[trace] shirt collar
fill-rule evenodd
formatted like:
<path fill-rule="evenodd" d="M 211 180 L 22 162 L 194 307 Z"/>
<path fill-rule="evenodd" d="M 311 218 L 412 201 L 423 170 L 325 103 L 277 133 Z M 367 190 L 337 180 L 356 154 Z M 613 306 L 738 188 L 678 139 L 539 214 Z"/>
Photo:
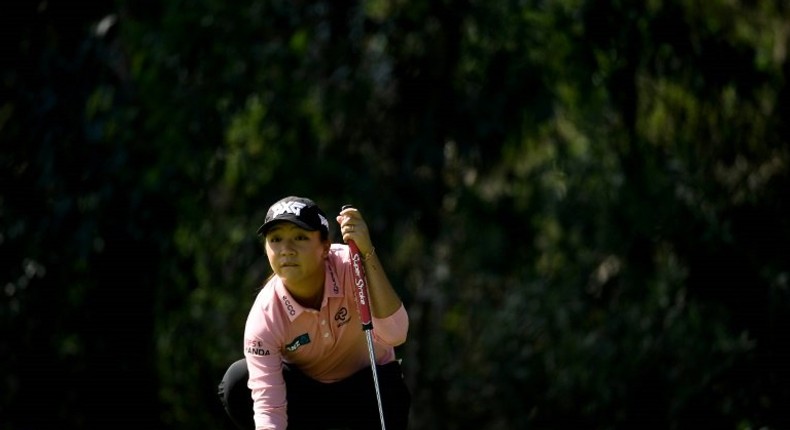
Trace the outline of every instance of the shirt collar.
<path fill-rule="evenodd" d="M 290 293 L 285 287 L 281 280 L 278 276 L 275 281 L 275 290 L 277 297 L 286 313 L 291 321 L 297 318 L 305 309 L 292 297 Z"/>
<path fill-rule="evenodd" d="M 325 273 L 325 289 L 324 300 L 328 297 L 344 297 L 344 291 L 342 282 L 330 259 L 328 257 L 325 264 L 326 268 Z"/>

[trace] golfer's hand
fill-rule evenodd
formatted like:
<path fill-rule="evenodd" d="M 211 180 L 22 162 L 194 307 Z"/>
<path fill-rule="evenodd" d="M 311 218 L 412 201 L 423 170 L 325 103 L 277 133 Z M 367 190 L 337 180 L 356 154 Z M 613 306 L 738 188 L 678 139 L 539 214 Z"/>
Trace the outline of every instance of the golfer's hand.
<path fill-rule="evenodd" d="M 355 207 L 343 209 L 336 219 L 340 226 L 340 230 L 344 242 L 354 241 L 359 249 L 362 255 L 366 255 L 373 252 L 373 247 L 368 227 L 360 212 Z"/>

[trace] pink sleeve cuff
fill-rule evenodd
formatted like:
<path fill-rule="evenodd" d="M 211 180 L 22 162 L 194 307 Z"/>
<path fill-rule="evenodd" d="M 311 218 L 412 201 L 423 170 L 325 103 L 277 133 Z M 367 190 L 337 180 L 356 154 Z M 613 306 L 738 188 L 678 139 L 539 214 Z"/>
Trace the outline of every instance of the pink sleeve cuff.
<path fill-rule="evenodd" d="M 403 304 L 400 307 L 396 312 L 385 318 L 372 317 L 373 327 L 373 333 L 377 340 L 385 344 L 393 346 L 398 346 L 402 344 L 406 341 L 409 324 L 408 315 Z"/>

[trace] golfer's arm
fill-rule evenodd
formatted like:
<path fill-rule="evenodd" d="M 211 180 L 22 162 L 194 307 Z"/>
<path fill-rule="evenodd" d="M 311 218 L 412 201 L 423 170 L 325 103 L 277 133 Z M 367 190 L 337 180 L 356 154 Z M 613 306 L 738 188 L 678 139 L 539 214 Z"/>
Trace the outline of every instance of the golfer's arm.
<path fill-rule="evenodd" d="M 399 297 L 392 286 L 382 266 L 377 254 L 373 253 L 364 261 L 364 265 L 367 277 L 369 290 L 372 316 L 378 318 L 385 318 L 391 316 L 401 307 L 402 303 Z"/>

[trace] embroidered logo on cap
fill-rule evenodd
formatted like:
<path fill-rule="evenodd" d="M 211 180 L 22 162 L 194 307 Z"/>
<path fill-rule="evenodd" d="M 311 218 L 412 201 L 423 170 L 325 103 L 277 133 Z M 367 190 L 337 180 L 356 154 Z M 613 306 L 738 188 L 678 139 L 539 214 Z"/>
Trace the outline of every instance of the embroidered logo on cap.
<path fill-rule="evenodd" d="M 319 214 L 318 214 L 321 223 L 328 231 L 329 227 L 329 224 L 327 220 L 323 215 Z"/>
<path fill-rule="evenodd" d="M 289 213 L 296 216 L 300 216 L 301 211 L 306 205 L 305 203 L 294 201 L 288 202 L 280 202 L 276 204 L 271 207 L 272 213 L 272 218 L 275 218 L 285 213 Z"/>

